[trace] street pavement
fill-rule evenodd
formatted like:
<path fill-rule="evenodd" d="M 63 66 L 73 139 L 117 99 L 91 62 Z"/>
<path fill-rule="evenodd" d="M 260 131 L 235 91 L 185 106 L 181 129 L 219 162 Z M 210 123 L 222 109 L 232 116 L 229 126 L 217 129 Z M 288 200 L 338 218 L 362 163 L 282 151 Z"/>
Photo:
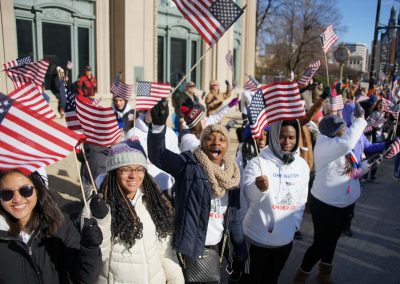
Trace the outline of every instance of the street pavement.
<path fill-rule="evenodd" d="M 400 181 L 393 180 L 394 159 L 384 161 L 378 170 L 377 177 L 377 183 L 363 183 L 361 196 L 356 205 L 352 228 L 354 233 L 353 237 L 342 236 L 339 240 L 333 263 L 333 283 L 388 284 L 400 284 Z M 290 283 L 307 249 L 311 245 L 313 238 L 313 231 L 310 213 L 305 213 L 301 228 L 303 239 L 294 241 L 293 249 L 280 278 L 279 283 Z M 316 265 L 308 283 L 317 283 L 315 279 L 318 270 Z"/>

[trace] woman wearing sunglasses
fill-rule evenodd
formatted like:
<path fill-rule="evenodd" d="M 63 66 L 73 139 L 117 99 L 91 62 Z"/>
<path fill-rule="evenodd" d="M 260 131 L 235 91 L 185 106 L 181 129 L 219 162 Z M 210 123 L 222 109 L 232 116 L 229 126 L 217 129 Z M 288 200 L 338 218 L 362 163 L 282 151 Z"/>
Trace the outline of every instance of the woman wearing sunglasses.
<path fill-rule="evenodd" d="M 172 209 L 171 203 L 161 192 L 154 180 L 147 171 L 147 159 L 143 149 L 138 141 L 127 141 L 116 144 L 111 147 L 106 163 L 107 175 L 102 185 L 102 189 L 105 200 L 101 199 L 98 194 L 91 200 L 91 209 L 93 216 L 98 216 L 98 222 L 105 239 L 101 245 L 103 260 L 101 273 L 98 283 L 163 284 L 184 283 L 183 275 L 175 253 L 170 244 L 170 236 L 173 232 Z M 100 213 L 107 205 L 111 209 L 105 214 Z"/>
<path fill-rule="evenodd" d="M 37 172 L 27 176 L 17 170 L 0 171 L 0 265 L 0 283 L 4 284 L 25 283 L 41 283 L 45 284 L 70 283 L 92 283 L 98 278 L 101 260 L 101 255 L 99 246 L 102 241 L 101 232 L 94 219 L 86 219 L 83 227 L 81 236 L 70 220 L 63 215 L 51 197 L 43 181 Z"/>

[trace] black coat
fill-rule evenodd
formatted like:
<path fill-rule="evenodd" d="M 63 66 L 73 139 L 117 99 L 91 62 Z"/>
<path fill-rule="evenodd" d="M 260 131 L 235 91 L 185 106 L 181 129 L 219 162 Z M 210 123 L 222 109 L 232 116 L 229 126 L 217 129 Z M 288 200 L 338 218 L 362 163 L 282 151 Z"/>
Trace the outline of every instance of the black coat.
<path fill-rule="evenodd" d="M 0 284 L 30 284 L 87 283 L 94 283 L 97 279 L 99 275 L 101 267 L 101 252 L 99 248 L 86 248 L 80 245 L 80 235 L 78 231 L 71 221 L 66 216 L 64 223 L 57 234 L 53 236 L 46 234 L 47 226 L 45 222 L 33 233 L 27 244 L 15 237 L 8 235 L 8 227 L 3 216 L 0 216 Z"/>
<path fill-rule="evenodd" d="M 150 128 L 147 141 L 148 145 L 148 153 L 150 161 L 159 168 L 174 176 L 176 193 L 175 198 L 175 230 L 173 246 L 179 252 L 183 254 L 194 258 L 203 255 L 211 205 L 211 198 L 212 192 L 208 177 L 201 165 L 190 151 L 184 152 L 180 155 L 170 151 L 165 148 L 165 127 L 162 132 L 157 134 L 153 133 Z M 231 240 L 234 246 L 235 252 L 234 258 L 240 261 L 244 261 L 247 257 L 247 253 L 242 226 L 241 215 L 239 211 L 240 207 L 240 189 L 229 191 L 229 200 L 228 209 L 231 213 L 229 225 Z"/>

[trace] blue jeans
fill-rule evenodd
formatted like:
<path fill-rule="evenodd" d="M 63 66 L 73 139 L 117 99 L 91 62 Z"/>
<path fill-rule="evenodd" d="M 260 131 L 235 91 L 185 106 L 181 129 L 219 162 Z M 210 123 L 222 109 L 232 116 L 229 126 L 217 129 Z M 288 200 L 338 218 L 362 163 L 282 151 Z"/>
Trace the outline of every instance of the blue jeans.
<path fill-rule="evenodd" d="M 394 175 L 396 178 L 400 178 L 400 154 L 397 154 L 396 158 L 395 159 L 394 174 Z"/>

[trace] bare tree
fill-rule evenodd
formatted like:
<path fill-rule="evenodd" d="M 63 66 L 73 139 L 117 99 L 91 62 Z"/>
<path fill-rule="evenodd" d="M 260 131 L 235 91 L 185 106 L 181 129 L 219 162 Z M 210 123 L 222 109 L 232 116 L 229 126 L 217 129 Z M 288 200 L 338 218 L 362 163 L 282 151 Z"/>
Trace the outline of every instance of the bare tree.
<path fill-rule="evenodd" d="M 277 7 L 272 14 L 269 9 L 268 21 L 264 19 L 258 35 L 258 44 L 266 44 L 260 48 L 268 51 L 262 64 L 268 64 L 268 67 L 263 66 L 262 71 L 267 70 L 275 75 L 288 74 L 293 70 L 297 74 L 301 73 L 308 64 L 317 59 L 322 59 L 323 55 L 319 36 L 329 24 L 333 24 L 336 31 L 339 27 L 339 15 L 336 0 L 280 0 L 279 6 L 276 1 L 274 7 Z M 274 2 L 274 0 L 263 1 L 259 0 L 259 2 Z M 264 28 L 267 22 L 269 26 Z M 268 5 L 264 7 L 268 8 Z"/>

